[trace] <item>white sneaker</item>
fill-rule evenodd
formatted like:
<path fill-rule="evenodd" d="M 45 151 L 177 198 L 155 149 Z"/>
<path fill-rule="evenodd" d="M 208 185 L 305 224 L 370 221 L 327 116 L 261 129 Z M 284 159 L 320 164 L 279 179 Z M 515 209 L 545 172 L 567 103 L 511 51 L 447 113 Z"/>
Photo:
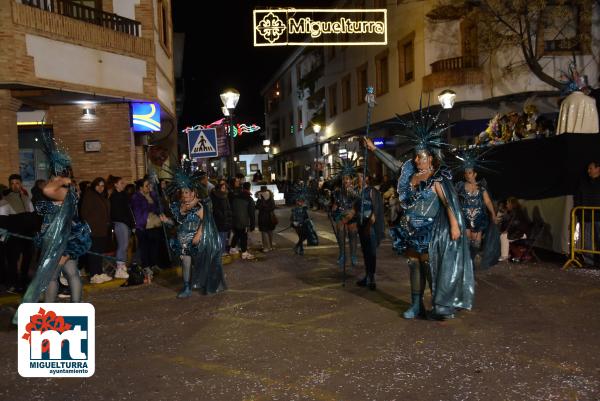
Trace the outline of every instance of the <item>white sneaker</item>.
<path fill-rule="evenodd" d="M 93 275 L 90 279 L 90 283 L 93 284 L 100 284 L 106 281 L 102 276 L 104 276 L 100 274 L 95 274 L 97 275 Z"/>
<path fill-rule="evenodd" d="M 128 279 L 129 277 L 127 270 L 125 266 L 118 266 L 116 270 L 114 278 L 121 279 Z"/>
<path fill-rule="evenodd" d="M 231 247 L 233 248 L 230 248 L 229 254 L 232 255 L 238 254 L 240 252 L 239 248 L 235 247 Z"/>
<path fill-rule="evenodd" d="M 107 282 L 113 280 L 113 278 L 112 277 L 108 275 L 103 273 L 103 274 L 100 275 L 103 280 L 103 282 Z"/>
<path fill-rule="evenodd" d="M 271 251 L 271 248 L 263 248 L 262 251 L 263 253 L 267 253 Z"/>
<path fill-rule="evenodd" d="M 243 252 L 241 258 L 245 260 L 252 260 L 256 257 L 248 252 Z"/>
<path fill-rule="evenodd" d="M 68 282 L 65 276 L 61 272 L 59 279 L 60 283 L 65 286 L 68 286 Z"/>

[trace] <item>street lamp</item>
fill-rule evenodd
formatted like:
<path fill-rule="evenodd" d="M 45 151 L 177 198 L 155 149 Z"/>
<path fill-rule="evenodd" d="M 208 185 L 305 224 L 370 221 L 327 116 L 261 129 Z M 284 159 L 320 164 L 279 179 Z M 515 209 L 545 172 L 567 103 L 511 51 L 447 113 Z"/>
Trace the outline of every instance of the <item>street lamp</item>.
<path fill-rule="evenodd" d="M 234 89 L 226 89 L 220 96 L 223 106 L 222 110 L 224 115 L 229 117 L 230 122 L 229 125 L 229 141 L 230 141 L 228 162 L 230 175 L 233 177 L 234 173 L 234 165 L 233 156 L 235 152 L 234 143 L 234 111 L 238 103 L 240 97 L 240 93 Z M 226 109 L 227 115 L 225 112 Z"/>
<path fill-rule="evenodd" d="M 270 173 L 270 152 L 269 154 L 270 148 L 270 141 L 269 139 L 265 139 L 262 143 L 266 154 L 267 154 L 267 162 L 268 170 L 269 171 L 265 172 L 263 167 L 263 174 Z M 269 178 L 268 181 L 270 181 L 270 174 L 269 174 Z"/>
<path fill-rule="evenodd" d="M 450 111 L 453 107 L 455 103 L 456 97 L 456 92 L 449 89 L 444 89 L 438 96 L 438 100 L 443 109 L 447 110 L 447 120 L 448 128 L 447 141 L 449 144 L 451 139 L 450 116 Z"/>
<path fill-rule="evenodd" d="M 317 168 L 319 160 L 319 134 L 322 128 L 320 124 L 316 123 L 312 125 L 312 127 L 315 134 L 315 177 L 318 178 L 318 174 Z"/>

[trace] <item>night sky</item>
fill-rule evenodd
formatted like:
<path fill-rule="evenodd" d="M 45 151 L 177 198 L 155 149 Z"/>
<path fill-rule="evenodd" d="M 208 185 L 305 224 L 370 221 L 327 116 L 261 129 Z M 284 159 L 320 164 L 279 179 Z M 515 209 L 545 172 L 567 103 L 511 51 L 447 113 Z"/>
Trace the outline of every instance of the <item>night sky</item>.
<path fill-rule="evenodd" d="M 182 127 L 198 124 L 207 124 L 222 118 L 220 94 L 225 88 L 232 87 L 238 90 L 241 95 L 236 111 L 236 121 L 264 126 L 264 107 L 260 91 L 296 47 L 267 47 L 257 48 L 253 47 L 252 12 L 255 8 L 282 7 L 333 7 L 334 1 L 299 0 L 293 1 L 277 1 L 217 0 L 207 5 L 203 2 L 191 1 L 172 1 L 174 31 L 186 33 L 183 74 L 185 81 L 185 103 L 181 121 Z M 262 134 L 247 134 L 238 139 L 239 149 L 262 140 Z M 202 12 L 196 11 L 203 8 Z"/>

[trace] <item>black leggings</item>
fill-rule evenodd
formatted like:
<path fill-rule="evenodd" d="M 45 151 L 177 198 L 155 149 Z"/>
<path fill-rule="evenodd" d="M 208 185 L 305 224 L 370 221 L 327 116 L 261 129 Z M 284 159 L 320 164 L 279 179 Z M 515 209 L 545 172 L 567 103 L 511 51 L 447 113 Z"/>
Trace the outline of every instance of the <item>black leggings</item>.
<path fill-rule="evenodd" d="M 241 251 L 246 253 L 247 249 L 247 246 L 248 234 L 245 228 L 241 229 L 234 228 L 233 231 L 233 235 L 231 243 L 232 248 L 237 246 L 237 245 L 239 241 Z"/>

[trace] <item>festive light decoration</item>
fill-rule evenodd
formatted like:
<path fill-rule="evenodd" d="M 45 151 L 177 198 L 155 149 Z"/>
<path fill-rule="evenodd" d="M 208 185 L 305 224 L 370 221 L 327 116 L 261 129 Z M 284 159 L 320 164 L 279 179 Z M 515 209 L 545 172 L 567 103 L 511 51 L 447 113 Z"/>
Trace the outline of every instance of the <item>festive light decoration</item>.
<path fill-rule="evenodd" d="M 220 126 L 224 126 L 226 132 L 229 132 L 229 125 L 223 122 L 227 119 L 223 118 L 207 125 L 197 125 L 183 129 L 181 132 L 187 134 L 189 133 L 189 131 L 202 129 L 213 128 Z M 247 125 L 249 124 L 235 124 L 233 132 L 233 137 L 236 137 L 245 133 L 250 133 L 255 132 L 261 130 L 261 127 L 255 124 Z"/>

